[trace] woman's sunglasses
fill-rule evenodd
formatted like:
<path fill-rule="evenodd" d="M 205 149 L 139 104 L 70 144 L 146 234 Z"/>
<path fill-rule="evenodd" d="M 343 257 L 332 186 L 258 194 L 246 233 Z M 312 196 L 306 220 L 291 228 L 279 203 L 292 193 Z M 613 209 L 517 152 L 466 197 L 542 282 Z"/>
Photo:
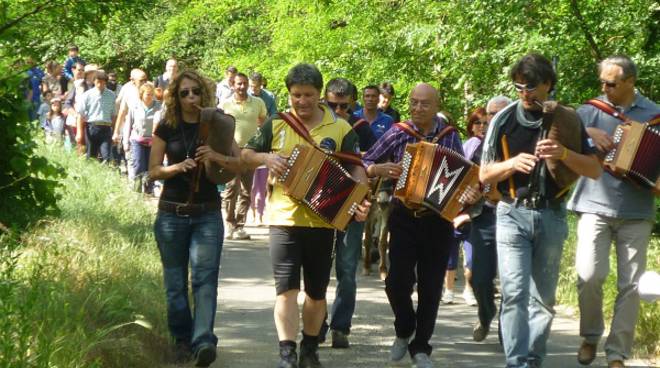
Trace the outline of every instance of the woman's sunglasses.
<path fill-rule="evenodd" d="M 188 97 L 191 92 L 196 96 L 201 96 L 201 88 L 193 88 L 191 89 L 184 89 L 179 91 L 179 96 L 180 98 L 184 98 Z"/>

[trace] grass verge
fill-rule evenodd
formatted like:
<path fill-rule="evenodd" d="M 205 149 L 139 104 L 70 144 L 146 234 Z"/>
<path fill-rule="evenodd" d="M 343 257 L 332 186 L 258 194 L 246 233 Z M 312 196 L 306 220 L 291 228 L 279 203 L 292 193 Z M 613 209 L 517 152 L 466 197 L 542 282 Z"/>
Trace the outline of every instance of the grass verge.
<path fill-rule="evenodd" d="M 33 226 L 21 236 L 4 234 L 0 240 L 0 367 L 150 367 L 162 365 L 167 342 L 166 312 L 161 267 L 152 231 L 155 208 L 139 195 L 127 189 L 125 181 L 113 170 L 65 151 L 59 147 L 42 145 L 37 152 L 62 167 L 66 174 L 61 187 L 61 216 L 44 220 Z"/>

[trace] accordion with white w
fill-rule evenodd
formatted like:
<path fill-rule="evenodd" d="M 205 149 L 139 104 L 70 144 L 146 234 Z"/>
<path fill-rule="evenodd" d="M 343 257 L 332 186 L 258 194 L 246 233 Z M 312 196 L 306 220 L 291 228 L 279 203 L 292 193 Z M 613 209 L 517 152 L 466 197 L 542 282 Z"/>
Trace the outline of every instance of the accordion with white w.
<path fill-rule="evenodd" d="M 450 222 L 457 216 L 464 206 L 460 199 L 462 192 L 469 186 L 473 186 L 479 183 L 478 173 L 479 167 L 453 150 L 437 144 L 421 141 L 422 142 L 407 145 L 401 162 L 403 171 L 395 187 L 394 196 L 400 199 L 406 207 L 415 210 L 423 208 L 428 208 Z"/>

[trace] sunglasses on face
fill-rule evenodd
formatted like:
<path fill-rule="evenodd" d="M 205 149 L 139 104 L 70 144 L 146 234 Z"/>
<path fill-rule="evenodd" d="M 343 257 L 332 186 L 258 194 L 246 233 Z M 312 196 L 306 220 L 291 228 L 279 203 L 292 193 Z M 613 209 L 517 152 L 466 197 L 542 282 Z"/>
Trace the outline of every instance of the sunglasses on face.
<path fill-rule="evenodd" d="M 517 92 L 521 93 L 525 91 L 530 92 L 530 93 L 536 90 L 538 86 L 539 85 L 524 84 L 518 83 L 514 83 L 514 86 Z"/>
<path fill-rule="evenodd" d="M 338 103 L 326 101 L 327 104 L 331 109 L 335 110 L 338 106 L 341 110 L 345 110 L 348 109 L 349 105 L 348 103 Z"/>
<path fill-rule="evenodd" d="M 604 85 L 609 88 L 616 88 L 618 84 L 617 82 L 609 81 L 601 79 L 600 81 L 601 85 Z"/>
<path fill-rule="evenodd" d="M 201 96 L 201 89 L 197 87 L 198 88 L 186 89 L 180 90 L 179 93 L 180 98 L 184 98 L 188 97 L 191 92 L 196 96 Z"/>

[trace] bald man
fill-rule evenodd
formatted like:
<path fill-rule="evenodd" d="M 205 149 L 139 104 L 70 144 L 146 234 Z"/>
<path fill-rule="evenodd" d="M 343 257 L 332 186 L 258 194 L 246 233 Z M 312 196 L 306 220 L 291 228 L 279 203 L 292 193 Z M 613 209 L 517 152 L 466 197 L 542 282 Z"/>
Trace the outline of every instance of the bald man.
<path fill-rule="evenodd" d="M 394 325 L 396 334 L 391 350 L 391 360 L 400 361 L 408 351 L 417 368 L 429 368 L 433 366 L 429 356 L 432 349 L 429 344 L 434 328 L 441 294 L 443 279 L 449 256 L 449 251 L 455 241 L 452 224 L 429 210 L 421 210 L 413 211 L 405 207 L 399 199 L 394 199 L 389 219 L 390 241 L 390 268 L 386 280 L 386 292 L 395 317 Z M 448 122 L 436 116 L 439 109 L 438 93 L 436 89 L 428 84 L 422 83 L 414 87 L 409 96 L 410 120 L 394 125 L 392 129 L 388 130 L 363 157 L 364 164 L 370 177 L 380 176 L 385 178 L 398 179 L 402 172 L 401 160 L 407 144 L 417 142 L 421 139 L 433 141 L 462 154 L 462 146 L 457 132 L 454 130 L 440 137 L 440 133 L 448 126 Z M 417 281 L 418 303 L 417 311 L 413 307 L 412 292 Z M 477 197 L 473 195 L 470 199 L 474 201 Z"/>
<path fill-rule="evenodd" d="M 113 133 L 113 140 L 115 143 L 119 142 L 124 121 L 130 106 L 140 103 L 139 89 L 143 84 L 147 82 L 147 75 L 142 69 L 132 69 L 130 75 L 130 83 L 127 83 L 120 91 L 116 99 L 116 106 L 118 113 Z"/>

